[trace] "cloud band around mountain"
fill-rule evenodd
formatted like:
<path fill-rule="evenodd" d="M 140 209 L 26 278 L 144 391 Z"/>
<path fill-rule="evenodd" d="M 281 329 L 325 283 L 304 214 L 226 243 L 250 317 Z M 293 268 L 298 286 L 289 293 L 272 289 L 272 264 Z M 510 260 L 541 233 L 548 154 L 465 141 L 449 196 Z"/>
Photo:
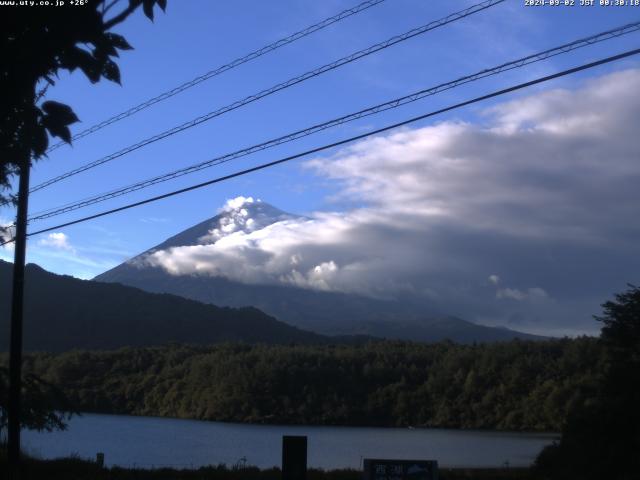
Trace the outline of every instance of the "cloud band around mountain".
<path fill-rule="evenodd" d="M 628 93 L 640 90 L 640 70 L 632 69 L 592 79 L 576 90 L 557 89 L 506 102 L 488 110 L 482 122 L 448 121 L 421 128 L 403 130 L 359 142 L 328 157 L 314 158 L 305 167 L 340 186 L 340 196 L 366 206 L 345 212 L 315 213 L 303 218 L 290 218 L 266 226 L 246 227 L 251 215 L 243 215 L 244 225 L 213 232 L 208 244 L 157 251 L 144 260 L 173 274 L 219 275 L 247 283 L 270 283 L 383 297 L 408 295 L 470 319 L 537 332 L 570 333 L 597 329 L 590 317 L 613 292 L 636 280 L 640 269 L 640 189 L 640 143 L 636 140 L 640 115 L 640 97 Z M 227 210 L 231 216 L 247 205 L 245 198 Z"/>

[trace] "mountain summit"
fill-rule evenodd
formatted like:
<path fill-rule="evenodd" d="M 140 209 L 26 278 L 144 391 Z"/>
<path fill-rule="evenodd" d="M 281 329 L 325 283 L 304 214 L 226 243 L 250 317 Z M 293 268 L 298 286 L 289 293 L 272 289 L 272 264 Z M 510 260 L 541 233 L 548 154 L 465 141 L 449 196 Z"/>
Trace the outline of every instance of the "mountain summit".
<path fill-rule="evenodd" d="M 222 238 L 237 232 L 249 233 L 261 229 L 277 222 L 293 219 L 298 217 L 284 212 L 260 200 L 256 200 L 251 197 L 238 197 L 227 201 L 219 214 L 183 231 L 135 258 L 143 257 L 152 251 L 168 249 L 172 247 L 205 245 L 214 243 Z"/>
<path fill-rule="evenodd" d="M 264 202 L 252 198 L 238 197 L 227 202 L 217 215 L 179 233 L 124 263 L 96 277 L 97 281 L 125 284 L 156 293 L 168 293 L 220 306 L 238 307 L 253 306 L 291 325 L 327 335 L 341 335 L 360 334 L 419 341 L 437 341 L 445 339 L 461 342 L 481 342 L 507 340 L 514 338 L 533 339 L 537 337 L 507 329 L 482 326 L 438 312 L 424 301 L 410 298 L 396 299 L 373 298 L 363 295 L 333 291 L 321 288 L 304 288 L 289 281 L 261 281 L 254 278 L 242 282 L 242 274 L 248 278 L 259 262 L 266 263 L 270 262 L 269 253 L 254 247 L 255 241 L 269 237 L 271 230 L 289 222 L 304 232 L 305 218 L 284 212 Z M 215 256 L 228 246 L 237 247 L 250 254 L 238 259 L 231 265 L 228 257 Z M 332 262 L 326 262 L 315 267 L 321 274 L 323 268 L 332 269 Z M 231 268 L 235 269 L 235 279 L 224 273 Z M 295 254 L 289 258 L 292 264 L 298 261 Z M 249 260 L 254 256 L 256 265 Z"/>

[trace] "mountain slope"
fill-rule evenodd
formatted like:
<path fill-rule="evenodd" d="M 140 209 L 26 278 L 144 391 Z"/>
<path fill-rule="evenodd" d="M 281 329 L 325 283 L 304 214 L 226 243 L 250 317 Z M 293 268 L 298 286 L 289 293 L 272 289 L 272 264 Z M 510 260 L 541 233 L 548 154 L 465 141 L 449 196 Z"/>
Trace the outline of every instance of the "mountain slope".
<path fill-rule="evenodd" d="M 159 268 L 135 266 L 136 259 L 130 264 L 125 263 L 97 277 L 97 281 L 116 282 L 157 293 L 170 293 L 210 304 L 237 307 L 250 305 L 264 311 L 289 324 L 326 334 L 349 334 L 353 329 L 353 324 L 360 324 L 372 318 L 382 321 L 397 319 L 401 314 L 405 319 L 414 316 L 408 307 L 398 302 L 380 300 L 338 293 L 309 290 L 286 286 L 264 285 L 247 285 L 224 278 L 204 275 L 172 275 Z"/>
<path fill-rule="evenodd" d="M 62 351 L 72 349 L 110 349 L 125 346 L 157 345 L 172 342 L 206 344 L 224 341 L 239 341 L 253 343 L 326 343 L 328 338 L 289 326 L 254 308 L 233 309 L 216 307 L 168 294 L 153 294 L 128 286 L 81 280 L 72 277 L 53 274 L 33 264 L 26 266 L 25 298 L 24 345 L 26 350 Z M 0 260 L 0 351 L 8 347 L 12 264 Z"/>
<path fill-rule="evenodd" d="M 264 202 L 247 203 L 232 205 L 232 209 L 214 217 L 206 220 L 171 237 L 139 256 L 142 256 L 152 251 L 161 250 L 179 246 L 192 246 L 202 244 L 206 241 L 216 240 L 224 236 L 237 231 L 247 232 L 265 227 L 276 222 L 300 217 L 286 213 Z"/>
<path fill-rule="evenodd" d="M 284 285 L 261 285 L 241 283 L 224 277 L 205 274 L 171 274 L 161 267 L 153 265 L 145 259 L 156 252 L 178 247 L 211 244 L 237 232 L 250 232 L 280 221 L 298 218 L 263 202 L 240 202 L 217 215 L 183 231 L 128 261 L 96 277 L 101 282 L 120 283 L 156 293 L 169 293 L 211 304 L 234 307 L 253 306 L 291 325 L 326 335 L 341 335 L 362 334 L 385 338 L 421 341 L 437 341 L 445 339 L 466 343 L 500 341 L 516 338 L 527 339 L 543 338 L 507 329 L 482 326 L 438 312 L 425 302 L 409 298 L 390 300 L 376 299 L 358 295 L 307 289 Z"/>
<path fill-rule="evenodd" d="M 366 322 L 357 330 L 350 330 L 349 334 L 356 334 L 384 338 L 392 338 L 425 342 L 437 342 L 445 340 L 452 340 L 458 343 L 486 343 L 516 339 L 527 340 L 547 340 L 548 338 L 524 333 L 505 328 L 489 327 L 472 323 L 452 316 L 444 317 L 408 319 L 401 319 L 394 321 L 392 325 L 388 322 Z"/>

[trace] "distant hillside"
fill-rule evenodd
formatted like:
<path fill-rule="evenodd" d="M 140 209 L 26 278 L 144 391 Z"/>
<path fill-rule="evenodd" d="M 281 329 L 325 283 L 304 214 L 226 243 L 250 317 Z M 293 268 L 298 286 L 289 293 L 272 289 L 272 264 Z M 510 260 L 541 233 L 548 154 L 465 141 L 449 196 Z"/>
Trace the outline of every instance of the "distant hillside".
<path fill-rule="evenodd" d="M 489 327 L 477 324 L 452 316 L 445 317 L 424 317 L 400 319 L 393 321 L 379 321 L 363 322 L 355 329 L 349 329 L 348 333 L 354 335 L 364 335 L 381 338 L 408 340 L 431 343 L 446 340 L 450 340 L 464 344 L 510 341 L 516 339 L 542 341 L 550 338 L 528 334 L 501 327 Z M 334 333 L 340 333 L 339 329 Z"/>
<path fill-rule="evenodd" d="M 284 286 L 264 285 L 246 285 L 220 277 L 189 275 L 172 275 L 159 268 L 147 267 L 140 268 L 132 264 L 125 263 L 95 278 L 99 281 L 116 282 L 137 287 L 150 292 L 169 293 L 211 304 L 238 307 L 251 305 L 291 325 L 325 335 L 368 335 L 381 338 L 410 340 L 424 342 L 435 342 L 446 339 L 461 343 L 508 341 L 515 338 L 526 340 L 540 340 L 544 338 L 504 328 L 494 328 L 476 324 L 451 316 L 439 316 L 430 312 L 420 313 L 418 306 L 394 301 L 388 301 L 338 293 L 317 291 Z"/>
<path fill-rule="evenodd" d="M 306 289 L 285 285 L 246 284 L 223 277 L 204 274 L 175 275 L 144 260 L 154 252 L 182 246 L 207 245 L 235 232 L 250 232 L 295 217 L 264 202 L 243 203 L 233 210 L 227 210 L 179 233 L 128 261 L 96 277 L 100 282 L 121 283 L 157 293 L 170 293 L 206 303 L 234 307 L 253 306 L 289 324 L 324 335 L 368 335 L 382 338 L 432 342 L 448 339 L 462 343 L 506 341 L 516 338 L 526 340 L 539 340 L 544 338 L 504 328 L 494 328 L 475 324 L 437 311 L 427 302 L 410 298 L 383 300 L 352 294 Z"/>
<path fill-rule="evenodd" d="M 328 338 L 287 325 L 254 308 L 221 308 L 168 294 L 154 294 L 123 285 L 80 280 L 72 277 L 53 274 L 32 263 L 26 266 L 24 348 L 31 351 L 63 351 L 71 349 L 110 349 L 125 346 L 143 346 L 164 344 L 170 342 L 205 344 L 226 341 L 279 344 L 298 343 L 326 343 Z M 8 348 L 12 264 L 0 260 L 0 351 Z"/>

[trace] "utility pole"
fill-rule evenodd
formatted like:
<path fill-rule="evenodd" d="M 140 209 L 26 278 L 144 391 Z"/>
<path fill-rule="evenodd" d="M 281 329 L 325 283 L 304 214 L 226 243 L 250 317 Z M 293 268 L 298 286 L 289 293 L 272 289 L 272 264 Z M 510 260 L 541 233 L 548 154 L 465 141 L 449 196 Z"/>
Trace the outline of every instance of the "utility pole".
<path fill-rule="evenodd" d="M 26 237 L 29 187 L 30 157 L 27 153 L 20 168 L 18 199 L 16 222 L 13 279 L 10 340 L 10 358 L 9 365 L 10 375 L 8 407 L 8 448 L 9 480 L 19 480 L 20 474 L 20 425 L 22 380 L 21 376 L 22 364 L 24 286 L 24 279 L 26 248 Z"/>

